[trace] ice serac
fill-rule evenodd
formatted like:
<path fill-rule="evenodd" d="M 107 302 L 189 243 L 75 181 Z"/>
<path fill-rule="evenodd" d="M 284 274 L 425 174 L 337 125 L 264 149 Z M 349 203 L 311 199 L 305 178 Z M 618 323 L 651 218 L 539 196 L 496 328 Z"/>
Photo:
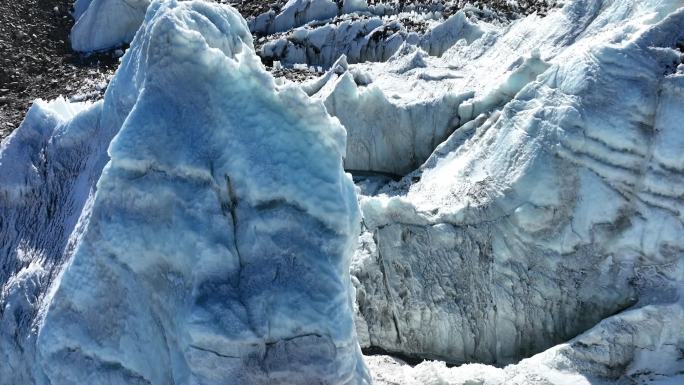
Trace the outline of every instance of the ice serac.
<path fill-rule="evenodd" d="M 41 381 L 52 385 L 84 383 L 128 384 L 364 384 L 369 382 L 356 337 L 352 319 L 353 296 L 348 269 L 359 228 L 359 212 L 353 184 L 342 168 L 346 133 L 341 125 L 297 87 L 278 88 L 255 56 L 246 22 L 231 8 L 207 2 L 152 2 L 144 22 L 108 91 L 118 102 L 105 100 L 105 112 L 131 110 L 122 121 L 118 115 L 108 118 L 123 124 L 108 149 L 110 160 L 99 179 L 86 227 L 77 243 L 75 253 L 47 296 L 47 313 L 39 324 L 34 372 L 40 372 Z"/>
<path fill-rule="evenodd" d="M 143 19 L 150 0 L 89 0 L 78 0 L 75 5 L 74 17 L 76 21 L 72 29 L 70 37 L 71 45 L 75 51 L 82 52 L 100 51 L 110 49 L 131 42 Z"/>
<path fill-rule="evenodd" d="M 568 370 L 614 378 L 633 375 L 638 356 L 647 355 L 648 343 L 621 340 L 619 326 L 639 313 L 645 324 L 659 322 L 661 311 L 649 311 L 651 304 L 675 320 L 682 308 L 678 289 L 684 281 L 684 232 L 681 147 L 682 125 L 677 123 L 683 104 L 680 43 L 684 37 L 683 1 L 642 1 L 610 2 L 574 0 L 543 19 L 533 15 L 494 35 L 486 35 L 470 44 L 451 47 L 439 58 L 425 58 L 425 66 L 403 76 L 415 90 L 423 86 L 417 73 L 457 70 L 461 77 L 443 80 L 454 90 L 474 91 L 472 100 L 459 105 L 459 127 L 421 167 L 398 184 L 388 186 L 377 196 L 361 198 L 366 230 L 352 267 L 357 292 L 359 329 L 363 344 L 405 354 L 459 362 L 512 363 L 568 340 L 589 329 L 593 331 L 567 351 L 579 363 Z M 403 91 L 389 63 L 356 66 L 384 93 Z M 682 347 L 682 333 L 673 329 L 662 333 L 675 350 Z M 662 338 L 657 326 L 639 330 L 639 341 Z M 592 326 L 638 303 L 638 313 L 625 312 L 594 330 Z M 672 306 L 659 307 L 665 296 Z M 671 347 L 655 346 L 656 351 L 667 351 Z M 654 373 L 662 369 L 649 363 Z M 481 76 L 484 67 L 490 77 Z"/>

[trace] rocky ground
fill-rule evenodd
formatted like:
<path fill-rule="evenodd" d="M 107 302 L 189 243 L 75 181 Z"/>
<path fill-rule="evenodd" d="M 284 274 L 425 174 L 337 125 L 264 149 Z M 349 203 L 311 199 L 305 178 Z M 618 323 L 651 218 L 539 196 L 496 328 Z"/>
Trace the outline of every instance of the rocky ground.
<path fill-rule="evenodd" d="M 75 96 L 82 99 L 98 97 L 104 89 L 109 75 L 112 74 L 118 62 L 112 55 L 94 55 L 86 58 L 71 51 L 69 47 L 68 37 L 73 21 L 69 13 L 72 0 L 23 0 L 0 2 L 0 138 L 3 138 L 19 125 L 32 101 L 38 98 L 51 99 L 60 95 Z"/>

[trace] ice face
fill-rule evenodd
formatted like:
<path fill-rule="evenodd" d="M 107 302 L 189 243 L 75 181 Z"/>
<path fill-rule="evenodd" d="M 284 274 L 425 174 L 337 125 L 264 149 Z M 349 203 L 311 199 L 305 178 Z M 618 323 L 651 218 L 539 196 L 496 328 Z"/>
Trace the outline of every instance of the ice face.
<path fill-rule="evenodd" d="M 3 308 L 12 309 L 3 320 L 2 340 L 11 341 L 12 335 L 26 335 L 30 341 L 1 345 L 12 366 L 3 366 L 3 375 L 16 383 L 199 384 L 298 384 L 363 384 L 369 381 L 355 334 L 352 318 L 353 295 L 348 271 L 359 228 L 359 211 L 352 181 L 342 168 L 346 131 L 326 113 L 323 103 L 313 101 L 297 87 L 277 87 L 254 53 L 247 24 L 234 9 L 209 3 L 168 1 L 152 3 L 143 24 L 106 94 L 106 99 L 75 116 L 69 103 L 38 104 L 20 130 L 4 145 L 1 157 L 7 167 L 3 217 L 20 225 L 30 223 L 30 197 L 44 202 L 57 233 L 41 234 L 46 226 L 30 226 L 17 235 L 9 225 L 2 230 L 16 267 L 3 268 Z M 26 179 L 46 196 L 24 192 Z M 31 248 L 31 237 L 56 249 Z M 66 178 L 43 179 L 65 167 Z M 56 145 L 61 143 L 56 163 L 47 151 Z M 36 265 L 44 252 L 55 262 Z M 14 204 L 13 194 L 24 198 L 27 207 Z M 26 159 L 32 147 L 38 159 Z M 24 294 L 34 302 L 23 303 Z"/>
<path fill-rule="evenodd" d="M 363 221 L 368 229 L 351 269 L 357 286 L 359 330 L 364 345 L 421 357 L 437 358 L 457 363 L 472 361 L 505 364 L 527 357 L 573 337 L 611 315 L 644 300 L 653 285 L 669 293 L 682 282 L 682 230 L 679 156 L 670 151 L 681 128 L 672 124 L 681 103 L 680 74 L 674 72 L 682 54 L 675 50 L 684 21 L 679 2 L 616 2 L 602 5 L 597 2 L 576 0 L 542 20 L 532 16 L 497 34 L 451 48 L 440 58 L 424 58 L 425 66 L 403 77 L 392 71 L 393 62 L 351 66 L 367 74 L 367 83 L 386 94 L 395 92 L 404 101 L 428 92 L 419 75 L 449 70 L 456 74 L 438 86 L 460 91 L 472 90 L 475 96 L 458 107 L 459 127 L 416 172 L 378 196 L 362 198 Z M 679 301 L 676 295 L 666 301 Z"/>
<path fill-rule="evenodd" d="M 666 385 L 680 384 L 684 378 L 681 374 L 680 349 L 682 345 L 682 335 L 677 326 L 684 314 L 681 302 L 640 307 L 606 319 L 590 330 L 564 344 L 559 345 L 517 364 L 500 368 L 479 364 L 470 364 L 449 368 L 443 362 L 427 361 L 413 367 L 386 356 L 367 357 L 367 362 L 373 374 L 376 385 L 468 384 L 495 385 L 522 384 L 527 385 L 612 385 L 623 384 L 626 380 L 635 383 Z"/>
<path fill-rule="evenodd" d="M 70 35 L 71 45 L 75 51 L 84 52 L 100 51 L 113 48 L 130 42 L 143 21 L 146 10 L 151 0 L 92 0 L 88 2 L 80 0 L 75 5 L 75 15 L 76 21 Z"/>
<path fill-rule="evenodd" d="M 35 360 L 35 332 L 36 324 L 44 312 L 44 299 L 51 285 L 74 251 L 87 223 L 96 183 L 106 160 L 107 133 L 100 129 L 99 120 L 103 104 L 70 104 L 61 98 L 51 102 L 36 101 L 28 112 L 24 122 L 2 145 L 0 152 L 0 264 L 0 358 L 0 384 L 28 384 L 36 382 L 32 372 Z"/>

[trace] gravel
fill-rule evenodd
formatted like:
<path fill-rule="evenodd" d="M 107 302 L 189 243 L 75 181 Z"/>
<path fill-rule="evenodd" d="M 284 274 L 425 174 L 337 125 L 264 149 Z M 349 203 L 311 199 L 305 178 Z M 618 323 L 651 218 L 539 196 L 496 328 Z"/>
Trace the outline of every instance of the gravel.
<path fill-rule="evenodd" d="M 73 21 L 70 12 L 71 0 L 21 0 L 21 1 L 0 1 L 0 139 L 6 136 L 19 125 L 33 100 L 37 98 L 52 99 L 60 95 L 85 99 L 92 99 L 100 97 L 110 76 L 114 71 L 118 62 L 112 55 L 106 54 L 83 57 L 70 50 L 68 37 Z"/>

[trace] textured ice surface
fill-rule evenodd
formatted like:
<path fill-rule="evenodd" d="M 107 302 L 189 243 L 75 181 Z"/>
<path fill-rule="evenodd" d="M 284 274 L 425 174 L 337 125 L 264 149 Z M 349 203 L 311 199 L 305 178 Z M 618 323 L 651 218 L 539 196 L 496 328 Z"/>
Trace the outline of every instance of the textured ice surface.
<path fill-rule="evenodd" d="M 601 385 L 636 384 L 668 385 L 681 384 L 683 380 L 681 358 L 681 347 L 684 342 L 681 331 L 677 326 L 684 316 L 684 310 L 680 303 L 647 306 L 631 310 L 605 320 L 589 331 L 566 343 L 557 346 L 514 365 L 501 368 L 479 364 L 470 364 L 449 368 L 442 362 L 426 361 L 413 367 L 386 356 L 370 356 L 366 359 L 376 385 L 400 384 L 405 385 L 571 385 Z"/>
<path fill-rule="evenodd" d="M 432 22 L 433 26 L 423 33 L 419 33 L 407 30 L 401 21 L 397 20 L 400 15 L 394 18 L 366 17 L 359 18 L 351 16 L 339 19 L 335 24 L 327 24 L 322 26 L 297 28 L 283 37 L 268 42 L 262 48 L 260 54 L 265 59 L 279 61 L 284 64 L 291 65 L 299 63 L 321 66 L 325 68 L 330 67 L 340 56 L 345 55 L 349 63 L 370 62 L 384 62 L 397 53 L 404 44 L 421 47 L 430 55 L 439 56 L 456 43 L 462 40 L 469 43 L 475 40 L 483 34 L 482 30 L 467 20 L 464 12 L 459 12 L 442 22 Z M 410 13 L 407 17 L 418 17 Z"/>
<path fill-rule="evenodd" d="M 36 101 L 28 112 L 24 122 L 0 147 L 0 267 L 0 369 L 0 384 L 32 384 L 31 365 L 26 364 L 34 361 L 35 322 L 42 311 L 43 298 L 64 263 L 72 254 L 82 231 L 82 223 L 87 221 L 96 183 L 106 159 L 107 134 L 98 129 L 102 102 L 93 105 L 71 104 L 62 99 L 50 102 Z M 93 140 L 92 134 L 103 140 Z"/>
<path fill-rule="evenodd" d="M 2 345 L 1 383 L 78 384 L 292 384 L 363 384 L 369 381 L 353 328 L 349 263 L 359 230 L 359 211 L 351 178 L 343 172 L 345 130 L 298 87 L 278 87 L 256 57 L 246 22 L 231 8 L 205 2 L 153 2 L 143 24 L 105 96 L 105 101 L 86 108 L 72 118 L 77 107 L 60 101 L 49 104 L 38 103 L 20 129 L 3 144 L 2 167 L 3 248 Z"/>
<path fill-rule="evenodd" d="M 682 75 L 675 71 L 682 53 L 674 49 L 683 37 L 684 16 L 679 1 L 640 1 L 608 2 L 576 0 L 543 18 L 533 15 L 499 31 L 491 31 L 469 44 L 455 44 L 439 58 L 425 56 L 408 72 L 399 71 L 402 61 L 350 66 L 350 74 L 363 73 L 363 91 L 372 90 L 399 105 L 427 99 L 427 95 L 473 92 L 471 99 L 461 103 L 454 115 L 456 130 L 416 172 L 376 196 L 361 198 L 366 231 L 352 266 L 357 293 L 357 326 L 362 344 L 405 354 L 457 362 L 512 363 L 568 340 L 602 320 L 637 303 L 647 304 L 654 289 L 680 307 L 674 288 L 681 284 L 684 241 L 681 152 L 676 151 L 683 126 L 676 124 L 683 102 Z M 631 355 L 605 363 L 613 377 L 632 375 L 625 368 L 633 364 Z M 349 144 L 373 136 L 354 131 L 355 121 L 341 114 L 340 121 L 349 127 Z M 604 349 L 621 351 L 620 343 L 604 331 Z M 349 147 L 346 162 L 363 161 L 369 155 Z M 682 331 L 673 329 L 662 332 L 672 334 L 673 350 L 682 348 Z M 596 366 L 604 365 L 597 356 L 585 355 L 586 361 Z M 657 340 L 660 330 L 647 328 L 642 332 Z M 381 149 L 369 153 L 372 159 L 386 156 Z M 420 133 L 421 124 L 414 124 L 413 132 Z"/>
<path fill-rule="evenodd" d="M 86 52 L 105 50 L 130 42 L 143 21 L 144 15 L 151 0 L 78 0 L 75 4 L 74 15 L 76 22 L 73 27 L 70 35 L 71 45 L 75 51 Z"/>
<path fill-rule="evenodd" d="M 568 0 L 561 9 L 507 23 L 457 14 L 419 34 L 401 30 L 399 16 L 373 18 L 384 11 L 355 2 L 323 1 L 291 1 L 281 15 L 282 29 L 303 25 L 264 47 L 273 50 L 272 59 L 330 67 L 326 74 L 297 88 L 272 81 L 253 54 L 245 23 L 232 11 L 201 4 L 155 6 L 102 102 L 91 105 L 70 105 L 62 101 L 36 103 L 25 123 L 0 151 L 0 245 L 2 249 L 0 337 L 0 385 L 31 383 L 226 383 L 363 383 L 369 379 L 357 348 L 351 310 L 361 345 L 422 358 L 484 363 L 449 368 L 441 361 L 410 367 L 383 356 L 366 358 L 377 384 L 597 385 L 612 384 L 681 384 L 683 379 L 684 185 L 683 127 L 684 77 L 680 48 L 684 35 L 684 1 L 667 0 L 626 1 Z M 359 188 L 364 225 L 351 269 L 357 299 L 353 304 L 347 272 L 358 212 L 349 179 L 341 172 L 343 166 L 354 171 L 408 176 L 383 187 L 372 181 Z M 339 17 L 333 26 L 309 22 L 354 11 L 358 6 L 365 14 Z M 98 0 L 79 0 L 75 13 L 85 15 Z M 274 29 L 277 14 L 271 13 L 254 20 Z"/>

